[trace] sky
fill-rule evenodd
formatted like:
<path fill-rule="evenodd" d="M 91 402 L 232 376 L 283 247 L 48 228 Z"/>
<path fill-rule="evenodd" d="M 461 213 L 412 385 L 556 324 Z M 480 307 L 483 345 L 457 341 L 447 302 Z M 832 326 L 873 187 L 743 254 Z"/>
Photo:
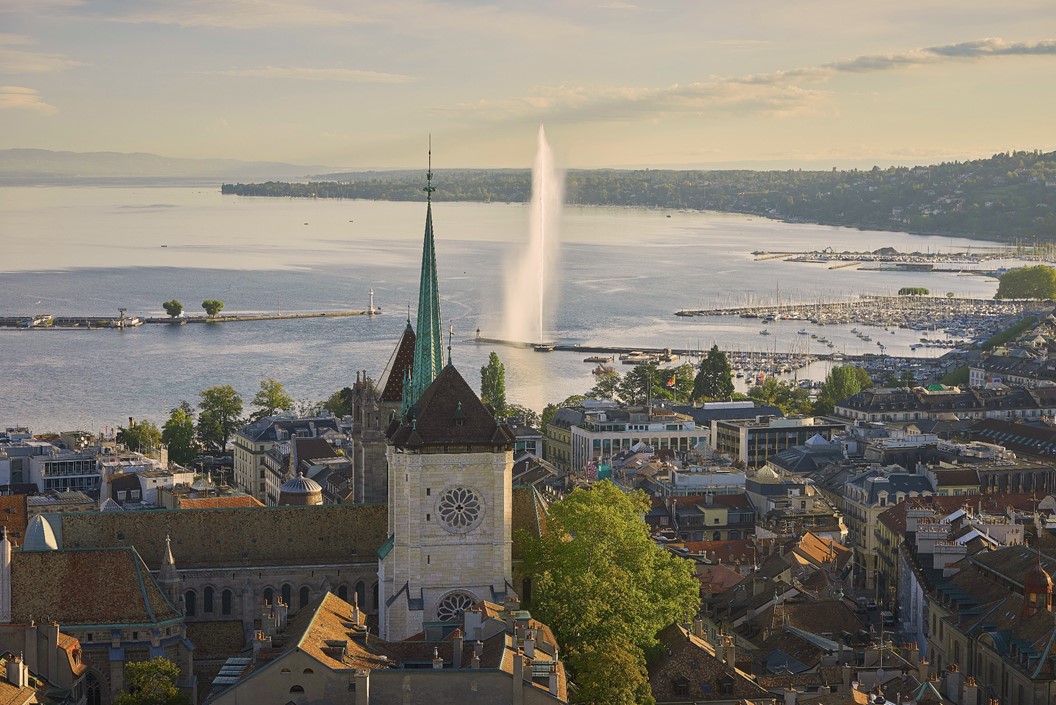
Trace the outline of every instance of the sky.
<path fill-rule="evenodd" d="M 530 167 L 540 123 L 564 168 L 816 168 L 927 163 L 985 157 L 1002 150 L 1056 149 L 1056 4 L 1051 0 L 885 0 L 881 2 L 834 0 L 375 0 L 0 0 L 0 149 L 22 147 L 77 151 L 150 152 L 167 156 L 279 161 L 347 168 L 419 168 L 431 133 L 435 167 Z"/>

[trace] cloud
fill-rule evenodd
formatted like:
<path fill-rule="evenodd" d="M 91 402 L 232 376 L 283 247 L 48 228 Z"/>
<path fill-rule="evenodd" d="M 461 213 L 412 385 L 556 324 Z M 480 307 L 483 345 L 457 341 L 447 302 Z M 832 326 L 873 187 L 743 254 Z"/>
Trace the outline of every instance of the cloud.
<path fill-rule="evenodd" d="M 1030 42 L 1008 42 L 999 38 L 986 38 L 965 42 L 911 50 L 887 54 L 866 55 L 813 67 L 804 67 L 770 73 L 756 74 L 726 79 L 730 81 L 776 84 L 799 81 L 824 81 L 842 73 L 864 73 L 894 70 L 902 68 L 937 64 L 949 61 L 979 59 L 1004 56 L 1056 56 L 1056 39 Z"/>
<path fill-rule="evenodd" d="M 5 33 L 0 33 L 0 74 L 50 73 L 61 71 L 82 65 L 81 62 L 71 59 L 61 54 L 38 52 L 23 48 L 35 44 L 34 40 L 29 36 Z"/>
<path fill-rule="evenodd" d="M 0 110 L 13 109 L 29 110 L 46 114 L 52 114 L 57 112 L 57 108 L 44 102 L 36 90 L 29 88 L 17 86 L 0 86 Z"/>
<path fill-rule="evenodd" d="M 403 84 L 415 81 L 414 77 L 405 75 L 344 68 L 277 67 L 272 66 L 211 72 L 219 75 L 239 77 L 284 78 L 290 78 L 299 80 L 366 83 Z"/>
<path fill-rule="evenodd" d="M 439 110 L 471 116 L 482 121 L 524 120 L 617 121 L 638 118 L 654 118 L 667 114 L 691 114 L 703 116 L 712 114 L 755 115 L 782 117 L 819 113 L 834 93 L 817 87 L 840 75 L 877 72 L 963 60 L 978 60 L 1004 56 L 1056 56 L 1056 40 L 1009 42 L 995 37 L 880 55 L 867 55 L 820 65 L 765 73 L 713 78 L 709 81 L 653 88 L 631 87 L 604 88 L 569 85 L 539 88 L 531 95 L 501 100 L 487 100 L 458 104 Z"/>
<path fill-rule="evenodd" d="M 367 23 L 371 20 L 349 8 L 351 4 L 332 0 L 318 0 L 294 3 L 287 0 L 197 0 L 161 1 L 141 0 L 121 7 L 120 11 L 111 12 L 104 8 L 96 9 L 110 20 L 133 24 L 167 24 L 190 27 L 202 27 L 228 29 L 255 29 L 277 26 L 336 26 Z"/>

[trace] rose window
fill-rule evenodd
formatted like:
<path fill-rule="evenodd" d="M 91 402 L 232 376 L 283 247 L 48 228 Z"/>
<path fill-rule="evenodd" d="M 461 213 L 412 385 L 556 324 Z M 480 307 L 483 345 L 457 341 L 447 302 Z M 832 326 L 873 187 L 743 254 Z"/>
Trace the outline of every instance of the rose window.
<path fill-rule="evenodd" d="M 475 601 L 473 597 L 467 593 L 463 592 L 453 592 L 444 597 L 437 605 L 437 618 L 441 621 L 460 621 L 465 610 L 474 605 Z"/>
<path fill-rule="evenodd" d="M 447 490 L 439 497 L 437 512 L 442 526 L 449 531 L 457 533 L 465 533 L 476 527 L 482 519 L 484 509 L 483 502 L 473 490 L 462 487 L 456 487 Z"/>

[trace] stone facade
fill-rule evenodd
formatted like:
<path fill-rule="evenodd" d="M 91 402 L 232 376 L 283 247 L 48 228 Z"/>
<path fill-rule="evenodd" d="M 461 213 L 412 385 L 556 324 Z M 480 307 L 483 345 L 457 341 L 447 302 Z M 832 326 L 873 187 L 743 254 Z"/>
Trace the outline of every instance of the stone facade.
<path fill-rule="evenodd" d="M 390 480 L 389 524 L 393 531 L 392 548 L 380 563 L 379 578 L 386 604 L 381 621 L 382 634 L 389 640 L 401 640 L 422 630 L 424 623 L 442 619 L 437 610 L 440 601 L 454 595 L 467 595 L 472 602 L 486 600 L 502 603 L 511 581 L 512 513 L 511 469 L 513 452 L 437 454 L 413 454 L 389 449 Z M 479 506 L 477 517 L 466 516 L 470 524 L 454 527 L 445 517 L 452 516 L 459 522 L 457 504 L 449 510 L 443 504 L 450 499 L 468 499 L 472 504 L 474 495 Z"/>

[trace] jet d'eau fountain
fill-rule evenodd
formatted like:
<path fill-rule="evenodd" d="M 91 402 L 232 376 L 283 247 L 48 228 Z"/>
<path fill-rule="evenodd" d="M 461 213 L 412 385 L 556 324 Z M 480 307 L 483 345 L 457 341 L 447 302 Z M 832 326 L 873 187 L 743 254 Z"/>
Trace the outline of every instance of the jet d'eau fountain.
<path fill-rule="evenodd" d="M 537 142 L 537 152 L 533 166 L 528 238 L 523 248 L 507 262 L 505 276 L 506 285 L 503 330 L 503 339 L 524 342 L 544 342 L 546 316 L 554 309 L 556 302 L 556 287 L 552 286 L 557 262 L 560 211 L 563 198 L 563 177 L 556 168 L 543 126 L 539 127 Z"/>

